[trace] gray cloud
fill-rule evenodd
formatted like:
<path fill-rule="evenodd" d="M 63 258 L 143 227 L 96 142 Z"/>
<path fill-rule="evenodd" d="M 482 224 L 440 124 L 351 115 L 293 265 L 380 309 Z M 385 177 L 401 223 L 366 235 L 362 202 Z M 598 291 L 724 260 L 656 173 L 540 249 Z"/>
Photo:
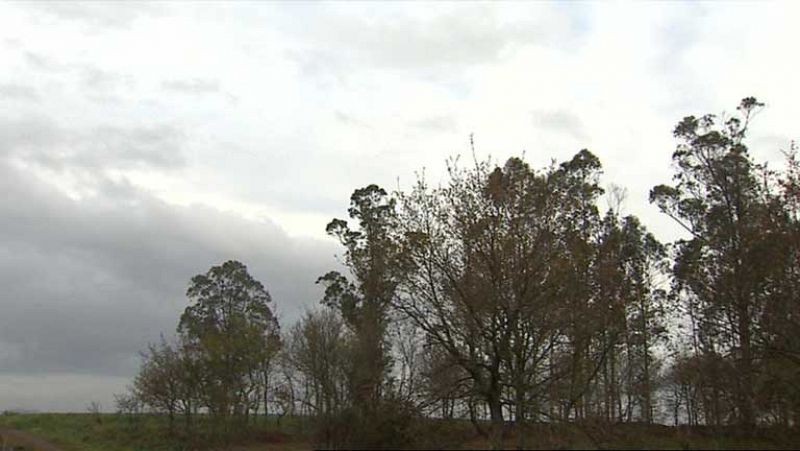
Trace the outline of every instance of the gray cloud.
<path fill-rule="evenodd" d="M 125 387 L 130 384 L 130 378 L 95 375 L 50 373 L 39 375 L 8 375 L 0 374 L 0 385 L 7 390 L 0 401 L 4 410 L 21 411 L 68 412 L 84 412 L 91 401 L 98 401 L 104 411 L 113 412 L 114 408 L 113 394 L 122 393 Z"/>
<path fill-rule="evenodd" d="M 58 62 L 52 58 L 39 53 L 25 50 L 27 51 L 23 51 L 23 59 L 30 68 L 40 72 L 53 73 L 61 72 L 68 69 L 70 66 Z"/>
<path fill-rule="evenodd" d="M 169 334 L 175 329 L 180 312 L 185 305 L 184 291 L 191 276 L 227 259 L 239 259 L 249 266 L 252 273 L 266 284 L 285 320 L 295 319 L 302 308 L 319 300 L 319 288 L 314 285 L 314 279 L 335 264 L 333 243 L 292 239 L 273 223 L 245 221 L 237 216 L 203 206 L 177 207 L 167 204 L 131 186 L 104 179 L 99 185 L 106 187 L 95 197 L 74 201 L 42 181 L 4 161 L 0 165 L 0 188 L 6 195 L 0 205 L 0 283 L 4 288 L 0 321 L 0 375 L 30 375 L 56 373 L 119 376 L 131 376 L 137 367 L 137 352 L 163 332 Z"/>
<path fill-rule="evenodd" d="M 313 39 L 315 44 L 320 43 L 330 51 L 330 55 L 339 55 L 339 59 L 354 60 L 373 65 L 405 69 L 485 63 L 497 60 L 507 46 L 523 43 L 551 43 L 567 35 L 567 30 L 554 29 L 552 25 L 542 20 L 524 20 L 507 22 L 498 17 L 497 10 L 484 5 L 459 9 L 455 12 L 439 14 L 427 19 L 418 19 L 399 11 L 395 14 L 378 17 L 360 17 L 354 14 L 333 14 L 324 16 L 325 20 L 317 22 L 321 16 L 311 15 L 309 19 L 315 25 L 308 27 L 290 29 L 294 33 L 302 30 L 307 39 Z M 320 55 L 312 52 L 308 58 L 318 59 Z"/>
<path fill-rule="evenodd" d="M 82 65 L 77 68 L 79 70 L 80 84 L 83 90 L 88 93 L 91 99 L 101 103 L 118 102 L 120 101 L 116 95 L 117 91 L 121 88 L 129 88 L 133 86 L 134 82 L 131 76 L 114 72 L 108 71 L 89 65 Z"/>
<path fill-rule="evenodd" d="M 550 110 L 546 111 L 533 111 L 531 114 L 535 126 L 543 128 L 551 132 L 568 134 L 577 140 L 582 141 L 586 140 L 588 135 L 585 130 L 584 125 L 580 118 L 571 112 L 563 110 Z"/>
<path fill-rule="evenodd" d="M 183 131 L 173 125 L 161 124 L 126 128 L 108 125 L 97 126 L 81 130 L 63 128 L 47 117 L 39 116 L 13 120 L 0 120 L 0 154 L 13 156 L 57 170 L 80 168 L 96 170 L 106 168 L 119 169 L 139 167 L 153 167 L 167 169 L 180 167 L 185 164 L 182 148 L 185 138 Z"/>
<path fill-rule="evenodd" d="M 180 149 L 185 138 L 183 132 L 175 126 L 168 125 L 144 126 L 143 127 L 125 128 L 110 126 L 97 127 L 82 136 L 81 141 L 85 146 L 86 151 L 75 159 L 76 163 L 89 166 L 111 161 L 123 167 L 142 165 L 171 168 L 182 166 L 185 162 Z"/>
<path fill-rule="evenodd" d="M 582 26 L 562 11 L 557 10 L 546 13 L 523 14 L 510 20 L 497 15 L 498 9 L 484 4 L 472 4 L 458 9 L 421 18 L 410 15 L 406 9 L 400 8 L 392 14 L 379 15 L 342 14 L 341 10 L 326 11 L 327 14 L 309 13 L 303 16 L 305 27 L 288 27 L 289 20 L 274 24 L 297 41 L 286 52 L 287 58 L 296 64 L 301 74 L 318 82 L 324 87 L 335 85 L 346 85 L 350 75 L 358 70 L 380 69 L 404 71 L 434 82 L 441 79 L 437 74 L 445 73 L 446 84 L 456 83 L 458 71 L 471 66 L 496 63 L 512 50 L 527 43 L 563 47 L 574 46 L 575 28 Z"/>
<path fill-rule="evenodd" d="M 42 117 L 30 117 L 20 118 L 22 119 L 4 120 L 0 120 L 0 155 L 19 155 L 32 149 L 41 148 L 56 143 L 62 132 L 49 119 Z"/>
<path fill-rule="evenodd" d="M 133 77 L 128 74 L 105 70 L 92 64 L 68 62 L 62 62 L 50 56 L 26 50 L 22 52 L 23 59 L 30 69 L 50 77 L 55 80 L 74 79 L 76 88 L 80 90 L 85 97 L 96 103 L 102 104 L 121 103 L 120 91 L 124 88 L 130 91 L 135 85 Z"/>
<path fill-rule="evenodd" d="M 0 385 L 19 389 L 0 391 L 0 405 L 5 407 L 82 411 L 87 401 L 97 397 L 110 407 L 112 390 L 119 391 L 138 368 L 138 352 L 162 333 L 173 334 L 180 313 L 186 304 L 184 293 L 190 278 L 227 259 L 240 259 L 270 289 L 283 324 L 291 323 L 305 307 L 317 303 L 321 294 L 314 280 L 337 264 L 333 257 L 337 249 L 331 242 L 292 238 L 270 221 L 255 222 L 202 205 L 183 207 L 169 205 L 122 179 L 108 179 L 109 169 L 178 170 L 185 165 L 186 132 L 173 124 L 154 122 L 123 126 L 91 120 L 70 124 L 50 118 L 49 113 L 14 115 L 9 111 L 0 117 L 0 218 L 0 283 L 5 288 L 0 297 Z M 125 76 L 84 65 L 58 62 L 32 53 L 27 61 L 45 76 L 70 76 L 82 92 L 113 92 L 127 82 Z M 28 169 L 36 166 L 75 177 L 93 193 L 75 201 Z M 50 396 L 34 387 L 46 381 L 68 385 L 70 393 Z M 288 190 L 282 197 L 297 200 L 308 196 Z M 26 92 L 22 84 L 5 90 L 15 95 Z M 95 391 L 80 389 L 95 386 Z"/>
<path fill-rule="evenodd" d="M 598 147 L 611 181 L 630 187 L 633 211 L 661 236 L 676 236 L 673 227 L 645 199 L 654 179 L 669 181 L 670 128 L 681 115 L 717 109 L 716 97 L 749 87 L 748 79 L 763 81 L 773 99 L 782 99 L 782 117 L 797 117 L 791 58 L 761 59 L 764 47 L 786 48 L 795 32 L 793 15 L 748 6 L 746 14 L 719 14 L 715 8 L 648 5 L 607 9 L 569 4 L 542 7 L 525 3 L 410 6 L 406 4 L 245 4 L 176 8 L 166 3 L 30 2 L 3 5 L 0 21 L 10 36 L 0 38 L 0 48 L 9 59 L 0 87 L 0 347 L 0 409 L 10 406 L 82 411 L 92 394 L 119 386 L 136 370 L 136 352 L 146 343 L 174 330 L 189 278 L 228 258 L 241 259 L 272 293 L 287 325 L 303 306 L 316 303 L 320 293 L 313 280 L 336 264 L 332 256 L 339 248 L 329 242 L 293 238 L 270 221 L 255 222 L 203 205 L 177 207 L 156 196 L 206 202 L 193 188 L 210 194 L 209 204 L 251 213 L 263 206 L 294 233 L 322 232 L 328 219 L 344 216 L 352 188 L 378 182 L 388 188 L 420 167 L 439 168 L 429 175 L 440 177 L 450 148 L 468 149 L 466 135 L 450 137 L 445 132 L 469 125 L 488 147 L 510 149 L 527 147 L 532 125 L 548 132 L 535 135 L 548 153 L 570 138 Z M 577 105 L 601 120 L 597 128 L 562 107 Z M 638 152 L 642 135 L 655 140 L 652 153 Z M 765 146 L 781 140 L 770 130 Z M 182 16 L 168 22 L 159 17 L 173 12 Z M 136 170 L 136 187 L 123 177 Z M 167 29 L 175 37 L 166 41 L 157 33 Z M 741 58 L 728 58 L 730 49 L 738 49 Z M 632 120 L 608 122 L 611 114 Z"/>

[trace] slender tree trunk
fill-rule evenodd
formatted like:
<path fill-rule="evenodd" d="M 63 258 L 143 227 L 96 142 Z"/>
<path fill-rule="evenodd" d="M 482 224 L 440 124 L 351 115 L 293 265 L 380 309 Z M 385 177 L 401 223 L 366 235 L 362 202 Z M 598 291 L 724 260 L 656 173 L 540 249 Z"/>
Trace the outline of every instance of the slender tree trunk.
<path fill-rule="evenodd" d="M 470 397 L 467 401 L 468 405 L 468 409 L 470 420 L 478 434 L 482 436 L 486 437 L 487 435 L 483 427 L 481 426 L 477 416 L 475 401 Z"/>
<path fill-rule="evenodd" d="M 264 410 L 264 417 L 268 419 L 269 413 L 268 405 L 269 383 L 269 373 L 267 368 L 264 368 L 263 372 L 264 386 L 263 396 Z"/>
<path fill-rule="evenodd" d="M 604 388 L 603 392 L 604 396 L 604 406 L 603 406 L 605 421 L 611 421 L 612 413 L 612 393 L 611 395 L 612 388 L 609 375 L 609 359 L 603 362 L 603 382 Z"/>
<path fill-rule="evenodd" d="M 644 353 L 643 386 L 643 419 L 648 424 L 652 424 L 653 420 L 652 389 L 651 385 L 650 362 L 647 340 L 647 336 L 645 335 Z"/>
<path fill-rule="evenodd" d="M 191 404 L 187 404 L 184 409 L 184 418 L 186 431 L 189 432 L 191 429 Z"/>
<path fill-rule="evenodd" d="M 651 385 L 650 355 L 649 350 L 649 332 L 647 327 L 649 314 L 648 314 L 643 295 L 640 295 L 640 315 L 642 319 L 642 325 L 641 323 L 643 342 L 643 395 L 643 419 L 647 424 L 651 424 L 653 420 L 652 392 Z"/>
<path fill-rule="evenodd" d="M 750 321 L 747 306 L 745 304 L 740 312 L 738 325 L 740 338 L 742 379 L 740 394 L 740 425 L 750 428 L 755 425 L 754 390 L 752 356 L 750 330 Z"/>
<path fill-rule="evenodd" d="M 492 450 L 499 450 L 503 449 L 504 421 L 499 391 L 498 389 L 498 393 L 491 393 L 489 401 L 490 419 L 491 423 L 490 434 L 490 442 Z"/>
<path fill-rule="evenodd" d="M 522 450 L 526 449 L 525 441 L 527 430 L 527 425 L 526 420 L 527 420 L 525 400 L 525 393 L 524 389 L 521 385 L 516 388 L 515 413 L 515 419 L 517 434 L 517 449 Z"/>
<path fill-rule="evenodd" d="M 174 435 L 174 411 L 175 409 L 171 407 L 168 411 L 168 421 L 169 435 L 172 436 Z"/>

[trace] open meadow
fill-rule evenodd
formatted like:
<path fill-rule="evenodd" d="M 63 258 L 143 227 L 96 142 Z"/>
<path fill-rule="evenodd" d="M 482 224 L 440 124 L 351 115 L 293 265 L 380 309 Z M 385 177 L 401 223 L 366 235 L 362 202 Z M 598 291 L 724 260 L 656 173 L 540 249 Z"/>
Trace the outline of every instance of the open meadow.
<path fill-rule="evenodd" d="M 133 418 L 117 414 L 7 414 L 0 415 L 0 434 L 7 442 L 0 442 L 17 451 L 27 450 L 57 451 L 89 451 L 202 450 L 207 449 L 245 451 L 295 451 L 323 449 L 315 439 L 311 423 L 300 418 L 284 418 L 279 426 L 272 417 L 267 420 L 260 419 L 249 428 L 247 433 L 225 442 L 194 438 L 179 434 L 172 436 L 168 433 L 166 417 L 153 415 L 143 415 Z M 800 441 L 799 432 L 777 428 L 761 429 L 749 435 L 738 432 L 736 428 L 686 427 L 672 427 L 660 425 L 628 424 L 606 425 L 599 424 L 565 425 L 534 424 L 529 426 L 525 441 L 527 449 L 796 449 Z M 453 420 L 446 422 L 427 419 L 416 425 L 416 442 L 404 449 L 485 449 L 490 445 L 488 441 L 476 433 L 469 422 Z M 517 444 L 517 432 L 511 429 L 506 434 L 505 447 L 514 449 Z M 26 433 L 20 441 L 8 434 L 9 429 Z M 46 442 L 53 446 L 49 449 L 37 444 Z M 41 439 L 37 442 L 25 440 L 32 436 Z"/>

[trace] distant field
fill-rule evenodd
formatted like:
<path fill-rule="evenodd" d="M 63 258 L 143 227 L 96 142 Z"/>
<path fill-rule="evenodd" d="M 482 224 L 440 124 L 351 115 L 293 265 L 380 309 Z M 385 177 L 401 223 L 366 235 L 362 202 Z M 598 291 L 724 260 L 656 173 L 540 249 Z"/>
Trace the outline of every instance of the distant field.
<path fill-rule="evenodd" d="M 208 448 L 204 443 L 190 444 L 186 437 L 171 437 L 167 432 L 167 422 L 165 417 L 154 415 L 139 415 L 134 418 L 116 414 L 98 414 L 79 413 L 61 414 L 47 413 L 25 414 L 8 413 L 0 415 L 0 428 L 8 428 L 24 431 L 44 439 L 66 451 L 143 451 L 147 450 L 160 451 Z M 227 449 L 248 450 L 300 451 L 314 449 L 310 444 L 301 442 L 277 429 L 274 422 L 266 424 L 257 424 L 242 444 L 230 445 Z"/>
<path fill-rule="evenodd" d="M 690 428 L 632 424 L 606 425 L 554 425 L 540 424 L 530 426 L 524 447 L 535 449 L 800 449 L 800 430 L 763 429 L 751 436 L 745 436 L 735 428 L 716 429 L 703 427 Z M 2 414 L 0 418 L 0 427 L 24 431 L 41 438 L 66 451 L 122 451 L 212 449 L 222 449 L 203 443 L 189 443 L 186 437 L 172 438 L 166 433 L 166 418 L 144 414 L 135 419 L 115 414 Z M 302 431 L 301 419 L 285 419 L 279 429 L 273 421 L 257 423 L 248 434 L 236 443 L 222 448 L 239 451 L 302 451 L 314 449 L 312 442 Z M 433 449 L 485 449 L 489 444 L 474 432 L 467 422 L 427 421 L 419 427 L 420 448 Z M 517 446 L 515 431 L 509 431 L 505 446 L 512 449 Z"/>
<path fill-rule="evenodd" d="M 92 451 L 162 450 L 177 449 L 163 442 L 160 432 L 161 426 L 158 418 L 147 417 L 141 418 L 139 430 L 135 433 L 124 425 L 125 419 L 115 415 L 65 414 L 5 414 L 0 417 L 0 426 L 25 431 L 47 440 L 66 451 Z"/>

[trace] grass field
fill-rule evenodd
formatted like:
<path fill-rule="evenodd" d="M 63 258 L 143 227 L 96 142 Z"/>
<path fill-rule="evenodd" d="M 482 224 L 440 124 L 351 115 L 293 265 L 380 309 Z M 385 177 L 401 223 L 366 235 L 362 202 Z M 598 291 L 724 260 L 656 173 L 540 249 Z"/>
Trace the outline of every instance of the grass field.
<path fill-rule="evenodd" d="M 144 450 L 163 450 L 176 449 L 162 437 L 162 427 L 158 418 L 148 417 L 141 418 L 138 431 L 127 426 L 125 418 L 114 415 L 66 414 L 5 414 L 0 417 L 0 426 L 26 431 L 43 438 L 66 450 L 96 451 L 115 450 L 123 451 Z"/>
<path fill-rule="evenodd" d="M 227 449 L 241 451 L 298 451 L 315 449 L 313 442 L 304 431 L 303 419 L 284 419 L 279 428 L 273 420 L 256 423 L 245 437 L 223 446 L 194 441 L 187 437 L 170 437 L 166 431 L 166 418 L 144 414 L 135 418 L 112 414 L 2 414 L 0 418 L 0 427 L 22 430 L 48 441 L 66 451 L 114 451 L 216 449 Z M 763 429 L 751 435 L 744 435 L 735 428 L 678 428 L 656 425 L 625 424 L 611 425 L 559 425 L 538 424 L 529 426 L 524 447 L 535 449 L 800 449 L 800 434 L 797 430 Z M 418 425 L 419 447 L 429 449 L 486 449 L 489 443 L 474 432 L 468 422 L 453 421 L 447 422 L 430 420 Z M 513 449 L 517 446 L 516 431 L 510 430 L 506 442 L 507 447 Z"/>

